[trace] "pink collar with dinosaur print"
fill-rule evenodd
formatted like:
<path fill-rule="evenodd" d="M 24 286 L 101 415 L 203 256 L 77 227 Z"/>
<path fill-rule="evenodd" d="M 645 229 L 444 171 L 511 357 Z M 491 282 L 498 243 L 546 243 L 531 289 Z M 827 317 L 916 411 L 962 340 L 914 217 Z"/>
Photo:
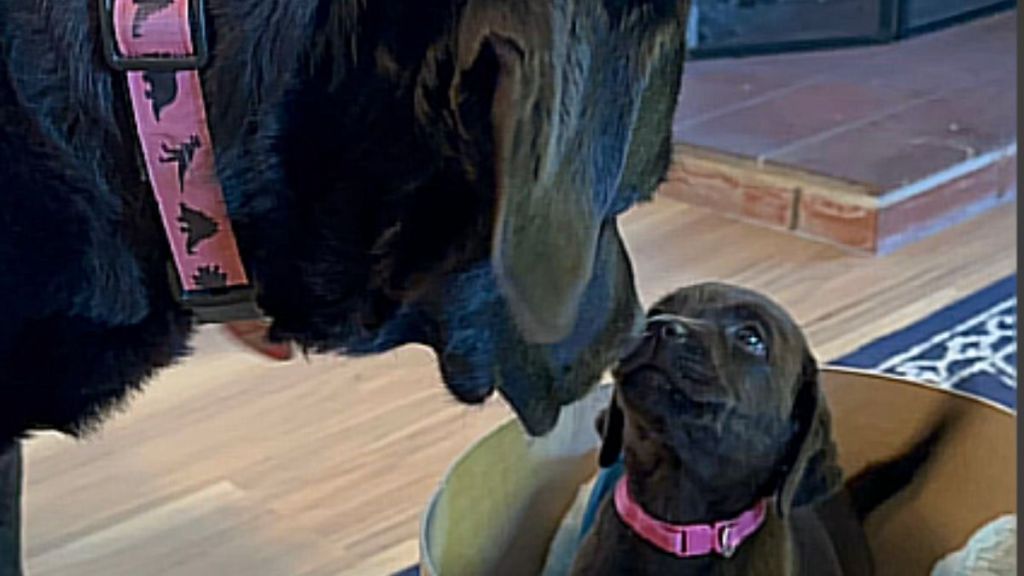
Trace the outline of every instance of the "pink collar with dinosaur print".
<path fill-rule="evenodd" d="M 194 312 L 200 322 L 222 322 L 260 317 L 240 254 L 216 168 L 199 72 L 207 57 L 203 0 L 101 0 L 101 18 L 105 55 L 110 66 L 125 73 L 147 176 L 159 207 L 165 233 L 169 241 L 182 302 Z"/>

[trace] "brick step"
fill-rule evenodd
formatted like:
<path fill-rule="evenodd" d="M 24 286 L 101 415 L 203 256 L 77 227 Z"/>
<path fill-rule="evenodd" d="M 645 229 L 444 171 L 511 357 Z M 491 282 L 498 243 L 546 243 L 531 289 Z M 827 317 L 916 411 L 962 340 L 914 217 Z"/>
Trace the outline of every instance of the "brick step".
<path fill-rule="evenodd" d="M 860 185 L 782 165 L 772 164 L 684 145 L 677 145 L 673 165 L 660 193 L 686 203 L 750 222 L 793 232 L 807 238 L 829 242 L 854 250 L 877 254 L 884 254 L 945 229 L 1016 198 L 1016 149 L 1014 145 L 956 165 L 930 177 L 880 195 L 870 193 Z"/>
<path fill-rule="evenodd" d="M 688 67 L 674 124 L 674 164 L 662 193 L 693 205 L 869 253 L 881 255 L 1016 198 L 1016 12 L 1012 11 L 916 39 L 880 47 L 732 60 L 697 61 Z"/>

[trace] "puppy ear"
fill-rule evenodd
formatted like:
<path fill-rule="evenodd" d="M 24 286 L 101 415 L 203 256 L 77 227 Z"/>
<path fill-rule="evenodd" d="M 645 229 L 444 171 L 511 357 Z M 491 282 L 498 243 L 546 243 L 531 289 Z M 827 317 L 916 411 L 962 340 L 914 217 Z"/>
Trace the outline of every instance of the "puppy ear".
<path fill-rule="evenodd" d="M 776 497 L 779 515 L 784 517 L 794 508 L 815 503 L 829 497 L 842 485 L 842 472 L 838 465 L 836 449 L 831 434 L 830 414 L 819 385 L 817 364 L 813 357 L 808 353 L 804 361 L 800 377 L 800 385 L 792 412 L 792 420 L 795 426 L 795 432 L 791 440 L 782 479 Z"/>
<path fill-rule="evenodd" d="M 603 468 L 611 467 L 617 462 L 621 453 L 623 444 L 624 415 L 614 393 L 608 408 L 601 411 L 596 419 L 595 424 L 602 439 L 602 443 L 599 455 L 599 465 Z"/>

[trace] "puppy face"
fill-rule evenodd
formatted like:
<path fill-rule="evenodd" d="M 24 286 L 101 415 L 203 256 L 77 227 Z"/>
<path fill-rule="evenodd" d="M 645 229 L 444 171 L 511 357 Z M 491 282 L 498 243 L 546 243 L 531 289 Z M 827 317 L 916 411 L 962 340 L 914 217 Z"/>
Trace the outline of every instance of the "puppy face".
<path fill-rule="evenodd" d="M 840 479 L 829 434 L 827 409 L 819 394 L 816 365 L 799 327 L 785 311 L 764 296 L 742 288 L 720 284 L 704 284 L 682 289 L 660 301 L 651 309 L 641 344 L 617 368 L 616 402 L 636 436 L 672 448 L 687 467 L 706 467 L 691 473 L 712 478 L 755 478 L 777 490 L 781 511 L 829 495 Z"/>
<path fill-rule="evenodd" d="M 800 377 L 805 360 L 809 355 L 805 341 L 798 327 L 784 311 L 761 295 L 739 288 L 720 285 L 700 285 L 681 290 L 657 303 L 650 311 L 640 346 L 618 366 L 623 401 L 631 407 L 633 413 L 653 426 L 664 428 L 702 426 L 726 433 L 725 428 L 756 425 L 768 432 L 786 425 L 797 393 L 803 384 Z"/>

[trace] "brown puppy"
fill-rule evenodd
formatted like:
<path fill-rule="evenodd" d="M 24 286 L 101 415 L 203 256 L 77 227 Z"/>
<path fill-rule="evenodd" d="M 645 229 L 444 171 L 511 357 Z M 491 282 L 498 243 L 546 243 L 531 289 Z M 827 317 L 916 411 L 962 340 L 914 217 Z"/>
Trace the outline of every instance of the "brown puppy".
<path fill-rule="evenodd" d="M 573 575 L 761 574 L 766 575 L 811 574 L 818 576 L 871 573 L 871 561 L 860 522 L 865 515 L 904 486 L 927 457 L 938 436 L 934 433 L 883 473 L 855 479 L 863 490 L 853 497 L 844 490 L 830 429 L 830 416 L 819 389 L 817 364 L 799 327 L 783 309 L 760 294 L 729 285 L 705 284 L 682 289 L 653 306 L 641 344 L 618 368 L 616 394 L 609 411 L 598 421 L 605 434 L 601 465 L 611 464 L 623 448 L 626 474 L 623 494 L 605 497 L 576 557 Z M 705 535 L 681 544 L 656 545 L 658 531 L 668 524 L 694 527 Z M 721 523 L 742 518 L 746 521 L 733 524 L 728 535 Z M 665 523 L 652 530 L 639 523 L 651 521 Z"/>

